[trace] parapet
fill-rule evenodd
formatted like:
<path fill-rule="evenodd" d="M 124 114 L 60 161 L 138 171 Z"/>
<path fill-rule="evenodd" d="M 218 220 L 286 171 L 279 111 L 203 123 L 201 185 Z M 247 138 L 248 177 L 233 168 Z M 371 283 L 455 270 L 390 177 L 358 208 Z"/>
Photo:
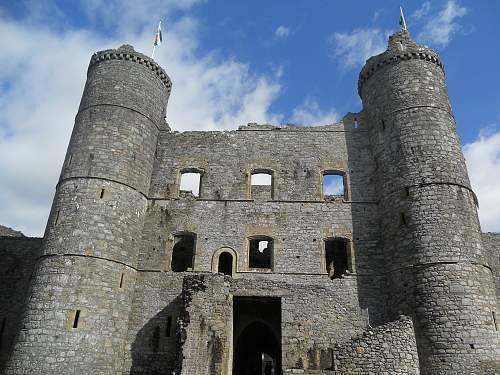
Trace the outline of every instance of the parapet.
<path fill-rule="evenodd" d="M 412 40 L 408 31 L 403 30 L 390 36 L 387 50 L 380 54 L 369 58 L 360 73 L 358 81 L 358 92 L 360 96 L 363 85 L 367 81 L 380 69 L 385 66 L 396 64 L 400 61 L 416 59 L 425 60 L 439 66 L 444 71 L 444 66 L 437 53 L 432 49 L 426 46 L 420 45 L 416 43 Z"/>
<path fill-rule="evenodd" d="M 172 85 L 169 77 L 162 67 L 157 64 L 153 59 L 145 55 L 134 50 L 134 48 L 130 45 L 123 45 L 117 49 L 110 49 L 94 53 L 89 64 L 89 71 L 96 63 L 107 60 L 123 60 L 132 61 L 145 66 L 155 73 L 165 85 L 170 93 Z"/>

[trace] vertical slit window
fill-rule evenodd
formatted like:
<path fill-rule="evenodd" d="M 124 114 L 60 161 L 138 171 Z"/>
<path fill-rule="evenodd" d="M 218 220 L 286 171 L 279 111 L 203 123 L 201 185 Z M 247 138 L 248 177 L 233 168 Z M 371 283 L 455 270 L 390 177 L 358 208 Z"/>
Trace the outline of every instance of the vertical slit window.
<path fill-rule="evenodd" d="M 105 189 L 101 189 L 100 194 L 100 199 L 102 199 L 103 198 L 105 193 Z"/>
<path fill-rule="evenodd" d="M 78 328 L 78 326 L 80 318 L 81 310 L 76 310 L 73 323 L 73 327 L 74 329 Z"/>
<path fill-rule="evenodd" d="M 7 319 L 5 316 L 2 320 L 2 322 L 0 328 L 0 348 L 1 350 L 2 346 L 4 335 L 6 328 Z"/>
<path fill-rule="evenodd" d="M 68 159 L 67 166 L 71 166 L 72 162 L 72 159 L 73 155 L 71 152 L 68 157 Z"/>
<path fill-rule="evenodd" d="M 400 218 L 401 224 L 406 226 L 407 224 L 407 218 L 404 212 L 401 212 L 400 214 Z"/>
<path fill-rule="evenodd" d="M 121 289 L 123 288 L 124 278 L 124 273 L 121 273 L 119 287 Z"/>
<path fill-rule="evenodd" d="M 172 320 L 172 316 L 168 316 L 167 319 L 165 331 L 165 335 L 166 337 L 170 337 L 171 336 Z"/>
<path fill-rule="evenodd" d="M 492 311 L 492 318 L 495 331 L 498 331 L 498 325 L 496 316 L 496 312 Z"/>
<path fill-rule="evenodd" d="M 54 224 L 55 225 L 57 225 L 59 220 L 60 210 L 57 210 L 55 215 Z"/>

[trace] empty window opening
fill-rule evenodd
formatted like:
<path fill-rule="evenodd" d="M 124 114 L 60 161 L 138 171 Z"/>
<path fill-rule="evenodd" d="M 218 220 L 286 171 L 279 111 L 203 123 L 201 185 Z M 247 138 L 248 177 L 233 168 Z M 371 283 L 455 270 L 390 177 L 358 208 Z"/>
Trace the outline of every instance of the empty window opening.
<path fill-rule="evenodd" d="M 233 255 L 227 252 L 222 252 L 219 257 L 218 262 L 218 271 L 219 273 L 223 273 L 225 275 L 232 276 L 233 268 Z"/>
<path fill-rule="evenodd" d="M 405 187 L 405 194 L 408 198 L 410 195 L 410 191 L 409 187 Z"/>
<path fill-rule="evenodd" d="M 59 220 L 60 211 L 58 210 L 57 209 L 54 221 L 54 225 L 57 225 Z"/>
<path fill-rule="evenodd" d="M 343 174 L 326 172 L 323 176 L 323 198 L 328 199 L 345 198 L 345 179 Z"/>
<path fill-rule="evenodd" d="M 167 319 L 165 331 L 165 335 L 166 337 L 170 337 L 171 336 L 172 320 L 172 316 L 168 316 Z"/>
<path fill-rule="evenodd" d="M 386 131 L 385 130 L 386 128 L 385 121 L 384 120 L 381 120 L 382 130 Z"/>
<path fill-rule="evenodd" d="M 5 316 L 2 320 L 2 322 L 0 328 L 0 350 L 2 347 L 2 345 L 4 334 L 6 327 L 7 318 Z"/>
<path fill-rule="evenodd" d="M 271 269 L 272 267 L 273 243 L 273 239 L 269 237 L 259 237 L 261 238 L 249 239 L 249 267 L 257 269 Z"/>
<path fill-rule="evenodd" d="M 251 199 L 273 199 L 273 176 L 271 172 L 267 171 L 254 171 L 251 175 Z"/>
<path fill-rule="evenodd" d="M 325 259 L 326 271 L 330 278 L 342 278 L 344 274 L 348 271 L 348 241 L 345 239 L 338 238 L 334 239 L 325 240 Z"/>
<path fill-rule="evenodd" d="M 499 330 L 497 321 L 496 316 L 496 314 L 493 310 L 492 313 L 492 317 L 494 328 L 497 332 Z"/>
<path fill-rule="evenodd" d="M 121 273 L 119 287 L 121 289 L 123 288 L 124 278 L 124 273 Z"/>
<path fill-rule="evenodd" d="M 67 165 L 70 166 L 71 166 L 72 163 L 72 159 L 73 155 L 74 154 L 70 153 L 68 159 Z"/>
<path fill-rule="evenodd" d="M 78 326 L 80 318 L 81 310 L 76 310 L 73 323 L 73 327 L 74 329 L 78 328 Z"/>
<path fill-rule="evenodd" d="M 100 199 L 102 199 L 103 198 L 105 193 L 105 189 L 101 189 L 100 195 Z"/>
<path fill-rule="evenodd" d="M 201 178 L 201 173 L 197 172 L 181 172 L 180 187 L 180 192 L 184 193 L 188 193 L 190 192 L 193 196 L 198 197 L 200 196 Z"/>
<path fill-rule="evenodd" d="M 400 215 L 401 224 L 403 225 L 407 225 L 407 220 L 406 216 L 404 212 L 401 212 Z"/>
<path fill-rule="evenodd" d="M 174 246 L 172 252 L 172 256 L 171 267 L 172 271 L 177 272 L 184 272 L 193 269 L 194 253 L 195 244 L 196 240 L 195 235 L 191 234 L 182 234 L 174 236 Z"/>
<path fill-rule="evenodd" d="M 359 128 L 359 124 L 357 118 L 354 118 L 354 128 L 357 129 Z"/>
<path fill-rule="evenodd" d="M 159 348 L 160 340 L 160 327 L 158 326 L 156 326 L 153 335 L 152 342 L 153 352 L 158 352 Z"/>
<path fill-rule="evenodd" d="M 92 153 L 89 154 L 89 159 L 92 160 L 94 159 L 94 154 Z"/>

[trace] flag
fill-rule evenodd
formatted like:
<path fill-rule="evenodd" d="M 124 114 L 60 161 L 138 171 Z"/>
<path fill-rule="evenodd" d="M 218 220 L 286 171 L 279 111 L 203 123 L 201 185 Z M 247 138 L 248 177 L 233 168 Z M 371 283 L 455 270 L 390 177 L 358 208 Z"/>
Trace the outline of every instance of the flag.
<path fill-rule="evenodd" d="M 155 46 L 157 46 L 161 44 L 162 42 L 161 23 L 161 20 L 160 22 L 155 36 L 154 45 Z"/>
<path fill-rule="evenodd" d="M 403 12 L 402 7 L 400 7 L 400 14 L 399 25 L 401 26 L 401 30 L 407 30 L 407 28 Z"/>

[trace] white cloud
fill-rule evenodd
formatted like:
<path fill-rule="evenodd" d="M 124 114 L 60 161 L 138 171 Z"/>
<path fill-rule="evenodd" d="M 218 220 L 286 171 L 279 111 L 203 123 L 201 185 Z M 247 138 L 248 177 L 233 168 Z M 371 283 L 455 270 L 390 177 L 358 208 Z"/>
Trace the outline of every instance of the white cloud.
<path fill-rule="evenodd" d="M 280 25 L 275 31 L 275 37 L 278 38 L 284 38 L 288 37 L 291 33 L 291 32 L 290 28 L 283 25 Z"/>
<path fill-rule="evenodd" d="M 490 129 L 483 129 L 480 133 L 478 139 L 471 143 L 464 145 L 463 149 L 472 186 L 478 197 L 479 207 L 478 211 L 482 229 L 484 232 L 489 231 L 500 232 L 500 131 L 494 132 L 495 128 Z"/>
<path fill-rule="evenodd" d="M 0 8 L 0 43 L 2 47 L 0 64 L 0 223 L 23 231 L 26 235 L 42 235 L 49 209 L 85 82 L 87 66 L 93 51 L 117 47 L 124 43 L 130 43 L 139 51 L 150 54 L 156 24 L 152 27 L 149 13 L 138 8 L 153 9 L 160 1 L 134 2 L 93 1 L 85 3 L 89 12 L 95 14 L 96 24 L 90 24 L 88 29 L 68 30 L 53 30 L 44 26 L 52 23 L 43 18 L 39 12 L 36 17 L 29 15 L 23 20 L 6 19 Z M 266 76 L 253 73 L 249 65 L 235 60 L 226 60 L 215 53 L 201 55 L 198 51 L 197 21 L 186 14 L 175 21 L 167 19 L 171 9 L 189 9 L 195 0 L 166 1 L 156 14 L 164 20 L 164 44 L 156 51 L 155 58 L 165 69 L 173 80 L 173 87 L 166 118 L 174 130 L 230 129 L 249 122 L 279 122 L 282 117 L 269 113 L 269 107 L 280 91 L 279 77 L 275 75 Z M 119 37 L 109 38 L 95 32 L 107 11 L 113 13 Z M 122 27 L 125 19 L 130 24 L 130 28 Z"/>
<path fill-rule="evenodd" d="M 339 116 L 335 109 L 325 110 L 320 107 L 317 101 L 310 98 L 307 98 L 304 102 L 294 109 L 291 118 L 291 122 L 296 124 L 303 125 L 313 126 L 314 125 L 325 125 L 334 123 L 338 121 Z"/>
<path fill-rule="evenodd" d="M 368 58 L 384 51 L 387 45 L 387 38 L 389 33 L 377 28 L 369 28 L 363 29 L 359 28 L 347 33 L 335 33 L 329 37 L 329 42 L 333 48 L 331 55 L 332 59 L 337 61 L 343 68 L 352 68 L 362 66 Z"/>
<path fill-rule="evenodd" d="M 426 16 L 429 12 L 431 8 L 431 3 L 428 1 L 424 1 L 426 2 L 422 3 L 421 7 L 415 11 L 414 12 L 411 16 L 417 20 L 419 20 Z"/>
<path fill-rule="evenodd" d="M 458 20 L 467 14 L 467 10 L 465 7 L 461 6 L 454 0 L 448 0 L 442 9 L 435 15 L 428 20 L 424 26 L 422 31 L 418 36 L 418 40 L 443 47 L 449 44 L 453 37 L 460 31 L 461 27 Z"/>

